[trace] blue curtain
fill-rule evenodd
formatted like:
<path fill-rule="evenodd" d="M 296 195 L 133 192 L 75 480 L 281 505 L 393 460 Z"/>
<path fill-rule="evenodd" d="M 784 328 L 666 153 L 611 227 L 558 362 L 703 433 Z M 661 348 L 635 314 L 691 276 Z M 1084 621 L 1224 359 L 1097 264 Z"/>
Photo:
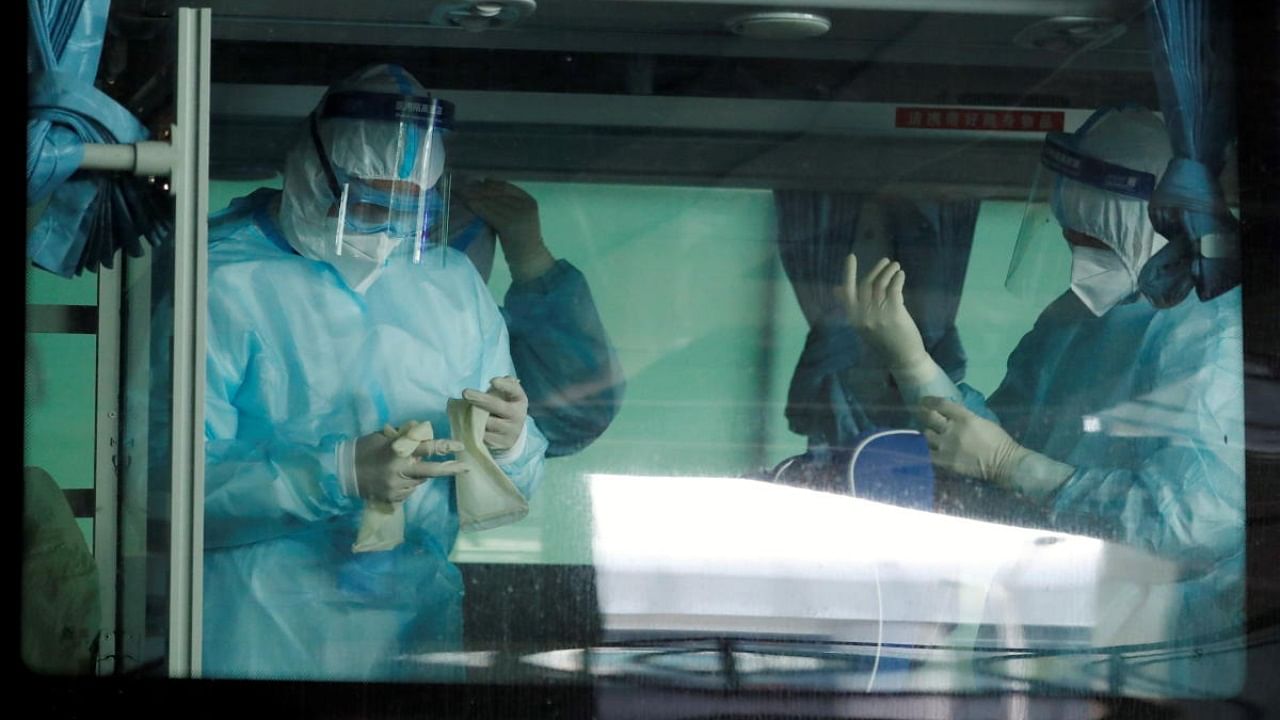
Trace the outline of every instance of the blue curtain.
<path fill-rule="evenodd" d="M 1154 0 L 1147 17 L 1154 72 L 1162 112 L 1168 127 L 1174 155 L 1154 193 L 1148 209 L 1154 228 L 1170 242 L 1146 265 L 1139 280 L 1143 291 L 1158 307 L 1169 307 L 1182 301 L 1194 286 L 1200 300 L 1209 300 L 1240 284 L 1238 224 L 1230 213 L 1218 180 L 1224 166 L 1226 149 L 1235 132 L 1235 96 L 1232 48 L 1232 3 L 1203 0 Z"/>
<path fill-rule="evenodd" d="M 848 323 L 832 291 L 843 279 L 845 259 L 853 247 L 858 218 L 866 202 L 876 202 L 884 210 L 895 256 L 907 274 L 906 303 L 921 330 L 930 353 L 955 380 L 963 378 L 966 359 L 954 325 L 978 211 L 978 201 L 893 198 L 801 191 L 776 191 L 777 237 L 781 261 L 810 329 L 790 384 L 786 414 L 791 431 L 809 438 L 810 448 L 848 449 L 861 433 L 880 427 L 906 427 L 909 420 L 888 374 Z"/>
<path fill-rule="evenodd" d="M 123 107 L 94 87 L 111 0 L 28 0 L 28 48 L 27 207 L 49 200 L 36 226 L 28 234 L 28 257 L 40 268 L 68 278 L 110 263 L 121 246 L 135 258 L 143 253 L 143 240 L 156 245 L 171 232 L 169 214 L 157 191 L 138 178 L 104 173 L 76 173 L 83 158 L 83 143 L 133 143 L 147 139 L 147 130 Z"/>

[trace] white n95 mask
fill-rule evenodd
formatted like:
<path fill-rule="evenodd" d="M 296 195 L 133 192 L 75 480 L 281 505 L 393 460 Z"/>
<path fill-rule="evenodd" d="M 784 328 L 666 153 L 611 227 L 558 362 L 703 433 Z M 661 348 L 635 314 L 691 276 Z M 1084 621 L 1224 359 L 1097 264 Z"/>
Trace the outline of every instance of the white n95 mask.
<path fill-rule="evenodd" d="M 403 238 L 394 238 L 384 233 L 368 235 L 349 233 L 343 233 L 341 250 L 325 259 L 340 273 L 348 287 L 358 293 L 364 293 L 377 279 L 386 267 L 388 259 L 398 246 L 403 242 Z"/>
<path fill-rule="evenodd" d="M 1117 254 L 1111 250 L 1076 245 L 1071 248 L 1072 255 L 1071 270 L 1071 289 L 1095 316 L 1101 316 L 1135 292 L 1137 288 L 1136 278 Z"/>

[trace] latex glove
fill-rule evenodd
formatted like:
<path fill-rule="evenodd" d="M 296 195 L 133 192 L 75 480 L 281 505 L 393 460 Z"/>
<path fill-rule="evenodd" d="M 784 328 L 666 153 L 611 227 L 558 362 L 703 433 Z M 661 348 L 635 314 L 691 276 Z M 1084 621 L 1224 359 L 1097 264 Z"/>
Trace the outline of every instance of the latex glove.
<path fill-rule="evenodd" d="M 354 458 L 355 469 L 354 482 L 356 493 L 364 500 L 379 503 L 401 503 L 421 484 L 431 478 L 452 476 L 464 470 L 463 464 L 457 461 L 435 462 L 421 459 L 425 457 L 460 452 L 463 447 L 462 443 L 452 440 L 425 440 L 420 442 L 406 437 L 407 443 L 390 437 L 383 431 L 360 437 L 355 443 Z M 397 447 L 401 452 L 408 450 L 407 456 L 397 452 Z"/>
<path fill-rule="evenodd" d="M 354 553 L 376 552 L 391 550 L 403 543 L 404 537 L 405 516 L 402 502 L 386 502 L 368 499 L 362 512 L 356 541 L 351 548 Z M 382 433 L 391 443 L 391 450 L 401 458 L 410 458 L 423 441 L 433 440 L 434 436 L 430 422 L 417 423 L 410 420 L 400 431 L 387 424 Z"/>
<path fill-rule="evenodd" d="M 551 269 L 556 261 L 545 246 L 541 233 L 537 201 L 522 189 L 508 182 L 487 179 L 465 183 L 457 192 L 466 206 L 496 231 L 514 280 L 519 281 L 536 278 Z"/>
<path fill-rule="evenodd" d="M 499 453 L 512 450 L 524 436 L 525 421 L 528 413 L 528 397 L 516 377 L 505 376 L 492 379 L 487 393 L 471 389 L 465 390 L 462 395 L 467 401 L 489 412 L 489 416 L 485 424 L 484 441 L 485 446 Z"/>
<path fill-rule="evenodd" d="M 444 446 L 434 444 L 423 446 L 424 441 L 434 441 L 434 431 L 430 422 L 419 422 L 410 420 L 398 430 L 389 424 L 383 427 L 383 435 L 392 441 L 392 450 L 401 457 L 407 458 L 412 456 L 420 447 L 425 450 Z"/>
<path fill-rule="evenodd" d="M 844 306 L 849 321 L 863 339 L 877 351 L 900 381 L 919 384 L 930 380 L 936 365 L 927 352 L 920 332 L 905 306 L 903 295 L 906 277 L 899 263 L 885 258 L 880 259 L 861 281 L 858 280 L 856 256 L 851 253 L 847 258 L 844 284 L 836 290 Z"/>
<path fill-rule="evenodd" d="M 1057 462 L 1021 446 L 998 424 L 977 415 L 962 405 L 936 397 L 927 397 L 922 400 L 918 415 L 934 463 L 951 472 L 990 481 L 1002 486 L 1035 495 L 1047 494 L 1064 482 L 1075 470 L 1072 466 Z"/>
<path fill-rule="evenodd" d="M 450 399 L 447 408 L 452 435 L 463 442 L 466 449 L 457 456 L 468 468 L 468 472 L 458 477 L 455 483 L 455 495 L 461 531 L 484 530 L 517 521 L 528 515 L 528 501 L 501 468 L 484 443 L 485 428 L 489 415 L 486 410 L 464 399 Z"/>

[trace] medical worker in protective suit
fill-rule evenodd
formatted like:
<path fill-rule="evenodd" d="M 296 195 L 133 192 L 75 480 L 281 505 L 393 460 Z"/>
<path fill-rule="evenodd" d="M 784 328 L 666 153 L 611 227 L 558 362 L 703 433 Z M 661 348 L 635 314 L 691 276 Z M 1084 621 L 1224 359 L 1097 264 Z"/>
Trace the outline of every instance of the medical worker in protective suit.
<path fill-rule="evenodd" d="M 211 219 L 209 255 L 203 671 L 206 676 L 324 679 L 398 679 L 424 677 L 411 655 L 460 647 L 462 586 L 459 571 L 448 559 L 459 525 L 453 478 L 462 464 L 447 457 L 462 445 L 448 439 L 447 400 L 461 396 L 490 411 L 483 439 L 501 469 L 527 498 L 539 484 L 547 441 L 527 414 L 527 398 L 514 374 L 504 322 L 480 277 L 464 255 L 445 246 L 445 218 L 430 192 L 445 181 L 445 143 L 453 108 L 428 94 L 403 68 L 383 65 L 365 69 L 329 89 L 287 155 L 283 191 L 258 190 Z M 389 551 L 353 552 L 363 507 L 370 503 L 404 503 L 404 542 Z M 384 428 L 403 428 L 410 422 L 431 421 L 437 438 L 419 443 L 408 458 L 394 451 Z"/>
<path fill-rule="evenodd" d="M 841 292 L 851 321 L 885 359 L 908 403 L 914 404 L 935 465 L 947 471 L 994 483 L 1038 501 L 1062 530 L 1086 529 L 1175 561 L 1182 575 L 1168 620 L 1171 637 L 1201 647 L 1239 631 L 1242 603 L 1244 501 L 1241 298 L 1239 287 L 1205 303 L 1192 294 L 1174 308 L 1156 309 L 1138 290 L 1137 279 L 1145 263 L 1165 244 L 1147 218 L 1148 199 L 1171 157 L 1168 135 L 1159 117 L 1143 109 L 1098 110 L 1076 133 L 1049 135 L 1041 160 L 1051 179 L 1050 207 L 1071 250 L 1071 288 L 1048 306 L 1009 357 L 1006 377 L 989 399 L 965 385 L 956 386 L 926 352 L 901 296 L 907 279 L 896 264 L 881 260 L 859 283 L 853 257 Z M 1240 680 L 1238 657 L 1181 649 L 1170 665 L 1173 690 L 1228 695 Z"/>

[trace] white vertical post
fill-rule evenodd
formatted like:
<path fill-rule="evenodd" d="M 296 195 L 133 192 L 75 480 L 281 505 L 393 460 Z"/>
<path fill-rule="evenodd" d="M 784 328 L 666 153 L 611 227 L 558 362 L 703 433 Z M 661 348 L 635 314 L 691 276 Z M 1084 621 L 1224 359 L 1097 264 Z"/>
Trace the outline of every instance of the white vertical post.
<path fill-rule="evenodd" d="M 178 14 L 178 42 L 176 122 L 173 133 L 173 156 L 172 191 L 175 197 L 173 378 L 171 542 L 169 616 L 169 673 L 171 677 L 196 677 L 200 675 L 202 604 L 204 466 L 203 420 L 204 416 L 206 280 L 207 276 L 208 154 L 211 14 L 209 9 L 180 8 Z"/>

